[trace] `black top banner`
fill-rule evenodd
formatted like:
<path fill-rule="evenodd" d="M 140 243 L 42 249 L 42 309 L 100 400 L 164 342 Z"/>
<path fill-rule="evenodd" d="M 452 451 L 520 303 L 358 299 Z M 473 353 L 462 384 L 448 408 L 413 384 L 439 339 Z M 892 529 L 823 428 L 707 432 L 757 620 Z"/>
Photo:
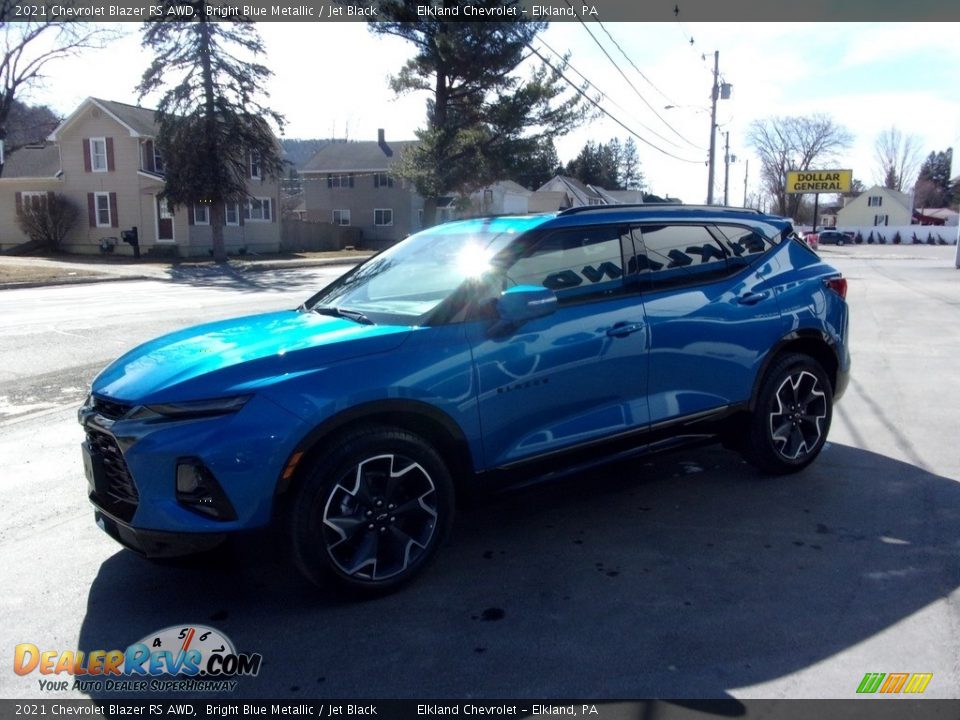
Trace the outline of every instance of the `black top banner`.
<path fill-rule="evenodd" d="M 576 718 L 583 720 L 638 720 L 642 718 L 661 720 L 702 720 L 725 718 L 749 720 L 929 720 L 959 717 L 960 700 L 756 700 L 740 701 L 733 699 L 705 700 L 536 700 L 391 700 L 365 701 L 308 699 L 296 700 L 245 700 L 239 699 L 163 701 L 159 700 L 43 700 L 0 700 L 0 717 L 71 717 L 92 719 L 130 717 L 153 718 L 317 718 L 325 720 L 359 720 L 366 717 L 384 720 L 448 720 L 452 718 L 537 718 L 545 720 Z"/>
<path fill-rule="evenodd" d="M 786 0 L 658 0 L 651 3 L 633 0 L 539 0 L 522 0 L 514 5 L 492 7 L 490 3 L 459 2 L 454 4 L 415 2 L 425 20 L 478 21 L 507 21 L 523 19 L 556 22 L 602 21 L 607 22 L 717 22 L 787 21 L 796 22 L 824 21 L 847 22 L 922 21 L 941 22 L 960 19 L 960 3 L 941 0 L 918 0 L 908 3 L 897 0 L 851 0 L 841 3 L 830 0 L 809 0 L 802 2 Z M 14 2 L 6 20 L 11 22 L 63 20 L 106 22 L 139 22 L 164 19 L 195 19 L 197 2 L 186 2 L 174 8 L 165 7 L 159 0 L 64 0 L 33 2 Z M 210 0 L 203 5 L 209 18 L 227 20 L 244 17 L 253 21 L 296 22 L 357 22 L 376 21 L 379 15 L 376 1 L 340 2 L 333 0 Z M 798 48 L 802 49 L 803 38 L 798 36 Z"/>

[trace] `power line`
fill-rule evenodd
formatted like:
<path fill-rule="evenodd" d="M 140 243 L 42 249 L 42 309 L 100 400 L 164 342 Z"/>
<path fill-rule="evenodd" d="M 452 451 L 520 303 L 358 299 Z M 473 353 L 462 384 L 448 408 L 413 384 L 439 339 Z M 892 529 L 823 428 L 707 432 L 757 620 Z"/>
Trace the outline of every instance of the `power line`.
<path fill-rule="evenodd" d="M 668 104 L 676 105 L 676 103 L 672 100 L 649 79 L 637 66 L 627 54 L 622 47 L 601 22 L 597 19 L 597 23 L 617 48 L 623 56 L 643 79 L 666 100 Z"/>
<path fill-rule="evenodd" d="M 695 148 L 703 149 L 699 146 L 685 137 L 660 115 L 657 111 L 636 87 L 628 77 L 618 63 L 614 60 L 606 49 L 589 28 L 583 18 L 574 11 L 578 20 L 610 62 L 617 70 L 633 91 L 654 114 L 658 119 L 683 141 Z M 565 0 L 566 3 L 572 10 L 574 7 L 569 0 Z"/>
<path fill-rule="evenodd" d="M 692 160 L 678 156 L 656 145 L 637 133 L 613 115 L 592 98 L 557 68 L 546 59 L 538 50 L 527 42 L 527 47 L 548 67 L 590 103 L 634 137 L 661 153 L 676 160 L 693 164 L 699 164 L 703 162 L 702 160 Z"/>
<path fill-rule="evenodd" d="M 624 113 L 630 113 L 578 70 L 561 54 L 555 50 L 541 38 L 538 38 L 539 42 L 547 48 L 550 52 L 566 64 L 570 69 L 578 75 L 604 98 Z M 675 147 L 680 147 L 677 143 L 665 137 L 635 118 L 633 120 L 646 130 L 658 138 Z"/>

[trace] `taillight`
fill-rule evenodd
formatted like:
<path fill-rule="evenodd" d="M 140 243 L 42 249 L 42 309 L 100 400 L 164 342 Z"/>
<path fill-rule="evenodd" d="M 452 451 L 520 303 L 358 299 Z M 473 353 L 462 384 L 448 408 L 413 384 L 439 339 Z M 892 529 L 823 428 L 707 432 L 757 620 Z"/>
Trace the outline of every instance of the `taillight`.
<path fill-rule="evenodd" d="M 838 294 L 840 297 L 845 299 L 847 291 L 847 282 L 846 278 L 840 277 L 832 278 L 825 281 L 826 286 L 831 290 Z"/>

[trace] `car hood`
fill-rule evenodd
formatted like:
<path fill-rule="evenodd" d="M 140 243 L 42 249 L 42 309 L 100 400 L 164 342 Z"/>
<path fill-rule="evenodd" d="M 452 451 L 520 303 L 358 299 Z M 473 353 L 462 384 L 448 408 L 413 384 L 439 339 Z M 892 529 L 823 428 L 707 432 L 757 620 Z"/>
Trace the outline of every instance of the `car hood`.
<path fill-rule="evenodd" d="M 352 320 L 297 310 L 290 310 L 238 318 L 195 326 L 160 337 L 137 347 L 112 363 L 93 382 L 93 392 L 99 396 L 127 403 L 169 402 L 211 398 L 239 392 L 249 392 L 297 374 L 322 370 L 330 364 L 361 356 L 388 351 L 400 345 L 410 332 L 410 327 L 360 324 Z"/>

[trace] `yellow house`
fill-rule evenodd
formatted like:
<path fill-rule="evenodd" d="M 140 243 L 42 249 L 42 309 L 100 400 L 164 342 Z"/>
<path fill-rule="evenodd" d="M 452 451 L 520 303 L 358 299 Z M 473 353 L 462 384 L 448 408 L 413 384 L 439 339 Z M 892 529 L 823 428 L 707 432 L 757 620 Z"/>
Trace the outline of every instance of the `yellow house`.
<path fill-rule="evenodd" d="M 0 185 L 0 251 L 27 241 L 15 218 L 25 202 L 42 202 L 48 192 L 62 193 L 80 208 L 80 219 L 67 238 L 63 250 L 76 253 L 98 253 L 113 245 L 115 253 L 132 254 L 132 247 L 120 241 L 121 232 L 137 228 L 141 252 L 201 256 L 211 253 L 210 207 L 199 197 L 196 204 L 174 208 L 158 198 L 164 187 L 163 162 L 153 145 L 157 130 L 154 110 L 96 98 L 88 98 L 53 131 L 45 148 L 24 148 L 9 156 Z M 279 182 L 262 177 L 256 157 L 249 157 L 248 200 L 227 206 L 224 237 L 228 252 L 278 252 L 280 244 Z"/>

